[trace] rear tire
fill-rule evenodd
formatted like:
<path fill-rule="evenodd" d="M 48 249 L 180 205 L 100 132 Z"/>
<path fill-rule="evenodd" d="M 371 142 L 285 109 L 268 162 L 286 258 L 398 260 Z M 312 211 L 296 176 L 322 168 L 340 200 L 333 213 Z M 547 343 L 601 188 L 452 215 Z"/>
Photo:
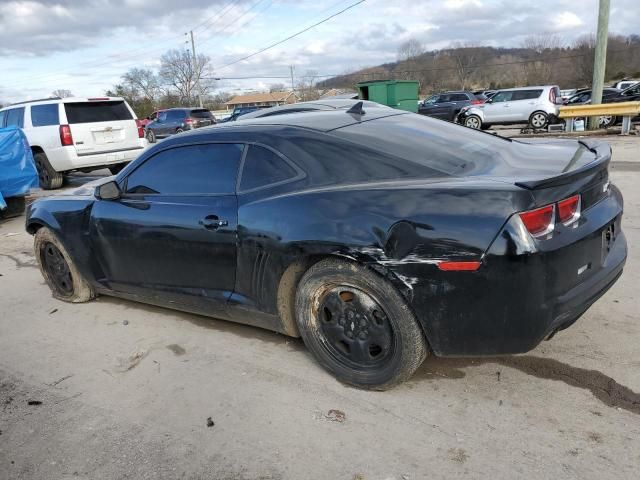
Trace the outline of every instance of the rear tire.
<path fill-rule="evenodd" d="M 312 266 L 302 277 L 297 291 L 295 308 L 297 324 L 305 344 L 319 363 L 340 381 L 364 389 L 386 390 L 410 378 L 426 357 L 428 351 L 425 338 L 416 318 L 398 291 L 384 279 L 365 267 L 335 259 L 325 259 Z"/>
<path fill-rule="evenodd" d="M 39 179 L 40 187 L 46 190 L 58 189 L 62 186 L 64 175 L 61 173 L 54 170 L 44 152 L 38 152 L 34 154 L 34 159 Z"/>
<path fill-rule="evenodd" d="M 151 130 L 147 130 L 145 135 L 148 142 L 148 143 L 152 144 L 156 142 L 156 137 L 155 133 Z"/>
<path fill-rule="evenodd" d="M 48 227 L 41 227 L 36 233 L 34 239 L 34 252 L 40 270 L 54 297 L 61 300 L 72 303 L 80 303 L 88 301 L 96 297 L 93 289 L 80 273 L 62 243 L 54 233 Z"/>
<path fill-rule="evenodd" d="M 537 129 L 541 129 L 547 126 L 549 121 L 549 117 L 547 113 L 541 111 L 533 112 L 529 118 L 529 124 L 532 128 Z"/>
<path fill-rule="evenodd" d="M 177 134 L 182 133 L 185 131 L 181 128 L 177 128 L 175 133 Z"/>
<path fill-rule="evenodd" d="M 477 115 L 470 115 L 464 120 L 464 125 L 469 128 L 476 129 L 481 129 L 482 127 L 482 122 L 479 116 Z"/>

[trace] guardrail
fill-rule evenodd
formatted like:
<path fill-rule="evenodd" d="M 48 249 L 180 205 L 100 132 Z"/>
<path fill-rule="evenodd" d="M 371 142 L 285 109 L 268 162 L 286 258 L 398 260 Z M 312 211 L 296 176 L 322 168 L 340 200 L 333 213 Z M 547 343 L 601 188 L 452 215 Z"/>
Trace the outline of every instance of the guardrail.
<path fill-rule="evenodd" d="M 582 105 L 562 106 L 559 110 L 559 118 L 567 119 L 566 131 L 570 132 L 574 131 L 574 119 L 580 117 L 598 117 L 602 116 L 623 117 L 622 130 L 622 135 L 629 135 L 631 124 L 631 119 L 636 116 L 640 115 L 640 101 L 635 101 L 631 102 L 609 103 L 593 105 Z"/>

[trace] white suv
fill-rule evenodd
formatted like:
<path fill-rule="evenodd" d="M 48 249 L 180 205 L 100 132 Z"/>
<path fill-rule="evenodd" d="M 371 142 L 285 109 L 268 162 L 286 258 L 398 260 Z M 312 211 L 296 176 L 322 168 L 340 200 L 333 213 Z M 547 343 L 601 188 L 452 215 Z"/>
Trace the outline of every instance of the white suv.
<path fill-rule="evenodd" d="M 14 125 L 22 128 L 32 149 L 39 176 L 40 186 L 45 189 L 56 189 L 62 185 L 64 174 L 76 170 L 86 172 L 107 166 L 115 174 L 127 163 L 137 157 L 147 145 L 143 129 L 131 108 L 123 98 L 115 97 L 103 97 L 101 98 L 55 98 L 19 103 L 0 109 L 0 127 Z"/>
<path fill-rule="evenodd" d="M 498 90 L 493 96 L 480 105 L 472 105 L 461 110 L 457 118 L 457 122 L 471 128 L 479 128 L 486 129 L 493 125 L 502 125 L 528 123 L 532 127 L 538 129 L 544 128 L 551 121 L 556 121 L 561 101 L 559 86 L 535 86 L 529 87 Z"/>

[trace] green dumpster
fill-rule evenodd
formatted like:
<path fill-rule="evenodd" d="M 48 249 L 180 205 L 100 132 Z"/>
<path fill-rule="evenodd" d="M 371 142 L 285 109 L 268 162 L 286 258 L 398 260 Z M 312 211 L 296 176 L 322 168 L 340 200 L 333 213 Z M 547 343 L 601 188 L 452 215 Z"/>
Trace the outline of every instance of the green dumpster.
<path fill-rule="evenodd" d="M 415 81 L 389 80 L 380 80 L 378 81 L 361 82 L 356 85 L 358 89 L 359 99 L 368 100 L 399 109 L 417 113 L 418 109 L 418 102 L 419 82 Z"/>

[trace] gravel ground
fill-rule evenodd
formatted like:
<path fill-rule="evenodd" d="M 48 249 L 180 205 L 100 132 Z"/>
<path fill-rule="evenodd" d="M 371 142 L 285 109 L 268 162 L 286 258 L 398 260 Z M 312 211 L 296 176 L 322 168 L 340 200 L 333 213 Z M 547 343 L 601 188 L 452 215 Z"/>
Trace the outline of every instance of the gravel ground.
<path fill-rule="evenodd" d="M 614 148 L 612 179 L 626 195 L 624 227 L 631 248 L 626 270 L 619 282 L 572 327 L 526 355 L 488 359 L 428 359 L 412 380 L 389 392 L 366 392 L 343 386 L 316 365 L 300 341 L 258 329 L 105 297 L 75 306 L 54 300 L 35 265 L 31 237 L 23 231 L 24 217 L 0 223 L 0 479 L 328 479 L 449 479 L 461 477 L 503 479 L 637 479 L 640 465 L 640 301 L 640 254 L 634 247 L 640 240 L 640 137 L 608 137 Z M 103 173 L 74 176 L 69 184 L 76 186 Z"/>

